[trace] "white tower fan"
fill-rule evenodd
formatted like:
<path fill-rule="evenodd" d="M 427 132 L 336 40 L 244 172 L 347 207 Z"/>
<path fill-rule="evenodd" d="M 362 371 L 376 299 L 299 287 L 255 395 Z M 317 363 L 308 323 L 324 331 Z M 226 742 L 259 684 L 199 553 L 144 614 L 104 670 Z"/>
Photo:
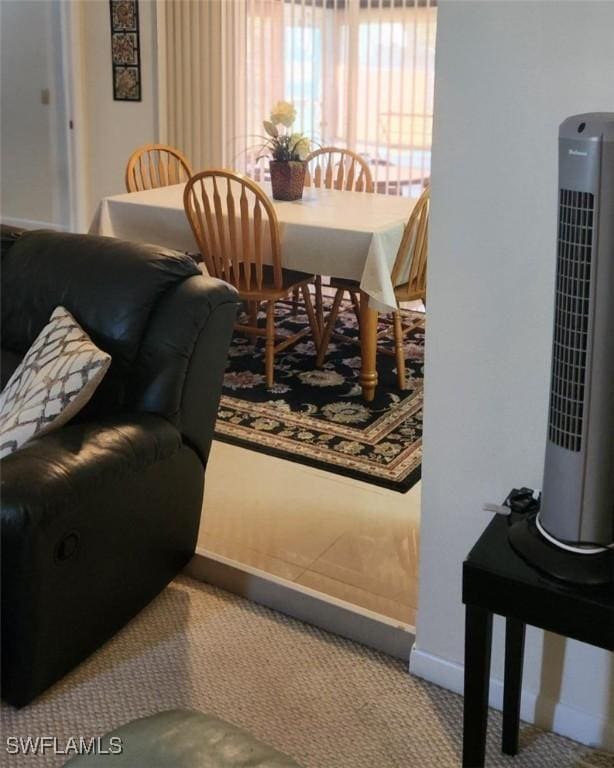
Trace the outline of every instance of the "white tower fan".
<path fill-rule="evenodd" d="M 540 512 L 510 526 L 510 542 L 517 552 L 539 569 L 563 580 L 590 585 L 614 582 L 614 373 L 614 113 L 590 113 L 570 117 L 561 124 L 559 134 L 558 235 L 554 327 L 547 442 Z"/>

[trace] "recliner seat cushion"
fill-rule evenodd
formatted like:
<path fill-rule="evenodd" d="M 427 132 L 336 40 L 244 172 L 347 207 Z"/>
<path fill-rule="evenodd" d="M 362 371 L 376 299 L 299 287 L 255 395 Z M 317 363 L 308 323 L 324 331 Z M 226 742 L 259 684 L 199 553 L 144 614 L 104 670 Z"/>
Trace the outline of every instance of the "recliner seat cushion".
<path fill-rule="evenodd" d="M 49 531 L 59 504 L 75 509 L 96 500 L 96 494 L 103 491 L 108 484 L 120 485 L 124 477 L 136 474 L 179 451 L 183 444 L 180 432 L 162 417 L 148 414 L 134 415 L 107 418 L 95 423 L 70 424 L 58 431 L 32 440 L 19 453 L 5 457 L 2 462 L 2 534 L 7 537 L 38 525 Z"/>

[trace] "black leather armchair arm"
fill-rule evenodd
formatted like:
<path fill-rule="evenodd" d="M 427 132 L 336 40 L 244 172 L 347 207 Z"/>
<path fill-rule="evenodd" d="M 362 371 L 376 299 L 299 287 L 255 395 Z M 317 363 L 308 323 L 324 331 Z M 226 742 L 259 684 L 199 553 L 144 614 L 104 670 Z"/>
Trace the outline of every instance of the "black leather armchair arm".
<path fill-rule="evenodd" d="M 184 281 L 166 295 L 156 308 L 142 343 L 137 363 L 136 410 L 161 413 L 174 423 L 206 464 L 213 435 L 224 371 L 238 303 L 238 293 L 224 281 L 198 275 Z M 181 312 L 181 322 L 176 321 Z"/>
<path fill-rule="evenodd" d="M 161 416 L 146 414 L 110 418 L 94 424 L 73 424 L 35 440 L 2 462 L 2 582 L 12 587 L 3 591 L 2 620 L 2 696 L 17 707 L 28 702 L 99 646 L 157 594 L 187 562 L 194 551 L 199 519 L 194 510 L 200 508 L 204 475 L 201 463 L 195 452 L 185 445 L 178 430 Z"/>

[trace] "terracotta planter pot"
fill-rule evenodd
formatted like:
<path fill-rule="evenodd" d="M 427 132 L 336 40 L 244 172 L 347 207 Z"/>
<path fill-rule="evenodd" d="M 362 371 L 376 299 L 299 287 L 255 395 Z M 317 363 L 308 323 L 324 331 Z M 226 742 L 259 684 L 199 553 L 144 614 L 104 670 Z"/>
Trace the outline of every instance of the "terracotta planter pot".
<path fill-rule="evenodd" d="M 287 201 L 298 200 L 302 198 L 305 176 L 305 163 L 298 161 L 270 161 L 270 172 L 273 198 L 277 200 L 283 200 Z"/>

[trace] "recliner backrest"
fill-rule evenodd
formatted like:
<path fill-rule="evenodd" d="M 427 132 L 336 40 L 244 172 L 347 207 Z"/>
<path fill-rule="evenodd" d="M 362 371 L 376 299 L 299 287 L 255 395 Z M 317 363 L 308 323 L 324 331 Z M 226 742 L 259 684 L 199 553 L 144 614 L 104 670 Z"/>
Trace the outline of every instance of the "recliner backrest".
<path fill-rule="evenodd" d="M 75 317 L 96 344 L 112 356 L 112 365 L 87 411 L 99 414 L 110 413 L 133 405 L 143 388 L 144 367 L 137 365 L 141 344 L 158 305 L 167 294 L 188 278 L 201 275 L 197 266 L 189 256 L 158 247 L 108 238 L 39 230 L 23 233 L 2 255 L 2 347 L 20 355 L 26 352 L 57 306 L 65 306 Z"/>

